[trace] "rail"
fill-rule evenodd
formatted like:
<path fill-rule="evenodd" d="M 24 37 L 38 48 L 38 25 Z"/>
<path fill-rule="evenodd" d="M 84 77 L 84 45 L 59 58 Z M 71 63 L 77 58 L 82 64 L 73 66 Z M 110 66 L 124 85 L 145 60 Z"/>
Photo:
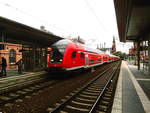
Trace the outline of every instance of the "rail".
<path fill-rule="evenodd" d="M 91 110 L 83 109 L 85 110 L 81 109 L 85 112 L 85 111 L 88 112 L 92 113 L 95 108 L 95 107 L 97 104 L 103 93 L 107 87 L 111 80 L 116 70 L 119 66 L 119 65 L 118 63 L 117 68 L 113 66 L 112 66 L 99 75 L 88 83 L 88 84 L 85 85 L 78 91 L 73 95 L 61 104 L 55 108 L 51 111 L 48 113 L 55 113 L 60 111 L 64 109 L 65 109 L 66 106 L 69 105 L 70 102 L 74 100 L 72 99 L 74 99 L 80 95 L 80 93 L 81 93 L 93 84 L 95 83 L 96 85 L 95 81 L 98 81 L 99 79 L 105 77 L 103 75 L 107 73 L 107 72 L 111 73 L 111 77 L 109 78 L 110 77 L 106 77 L 107 79 L 107 81 L 104 86 L 102 85 L 104 87 L 103 90 L 99 90 L 99 94 L 95 102 L 91 108 Z M 71 107 L 74 109 L 76 108 Z M 109 72 L 112 71 L 114 72 Z"/>

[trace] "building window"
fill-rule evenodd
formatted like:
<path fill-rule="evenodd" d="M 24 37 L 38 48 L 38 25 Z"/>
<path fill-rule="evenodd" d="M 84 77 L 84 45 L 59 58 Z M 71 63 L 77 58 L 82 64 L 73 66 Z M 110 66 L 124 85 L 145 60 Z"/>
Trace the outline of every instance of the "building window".
<path fill-rule="evenodd" d="M 15 64 L 16 62 L 16 51 L 13 49 L 11 49 L 9 53 L 9 63 L 11 64 Z"/>
<path fill-rule="evenodd" d="M 4 44 L 0 44 L 0 50 L 4 50 L 5 49 L 5 45 Z"/>

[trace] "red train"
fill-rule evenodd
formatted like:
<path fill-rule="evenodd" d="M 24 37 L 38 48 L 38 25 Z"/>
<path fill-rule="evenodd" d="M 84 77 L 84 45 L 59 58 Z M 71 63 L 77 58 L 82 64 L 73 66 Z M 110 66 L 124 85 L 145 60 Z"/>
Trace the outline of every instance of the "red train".
<path fill-rule="evenodd" d="M 51 71 L 69 71 L 73 70 L 80 69 L 90 68 L 96 66 L 104 64 L 102 63 L 110 62 L 114 61 L 119 60 L 119 57 L 106 54 L 99 50 L 89 49 L 91 48 L 86 47 L 83 45 L 79 43 L 77 43 L 67 39 L 64 39 L 57 42 L 52 45 L 52 49 L 49 55 L 48 56 L 48 70 Z"/>

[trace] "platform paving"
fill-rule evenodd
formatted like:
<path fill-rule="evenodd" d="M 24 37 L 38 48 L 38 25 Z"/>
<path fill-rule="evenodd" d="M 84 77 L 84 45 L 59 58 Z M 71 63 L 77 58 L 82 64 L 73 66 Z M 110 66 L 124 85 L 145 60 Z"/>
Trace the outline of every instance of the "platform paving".
<path fill-rule="evenodd" d="M 143 74 L 142 72 L 138 72 L 137 68 L 133 66 L 127 64 L 127 62 L 123 61 L 121 67 L 121 69 L 118 82 L 113 105 L 112 113 L 150 113 L 150 99 L 149 101 L 147 94 L 146 96 L 146 92 L 149 93 L 149 86 L 150 80 L 149 82 L 149 77 L 144 75 Z"/>
<path fill-rule="evenodd" d="M 6 71 L 7 76 L 1 76 L 0 74 L 0 78 L 4 78 L 12 76 L 21 75 L 28 74 L 32 72 L 22 72 L 22 74 L 20 74 L 19 75 L 18 70 L 14 69 L 11 69 Z"/>
<path fill-rule="evenodd" d="M 146 73 L 142 71 L 144 70 L 137 70 L 137 66 L 133 65 L 129 65 L 128 63 L 128 66 L 130 70 L 133 74 L 135 78 L 143 90 L 146 95 L 149 99 L 150 101 L 150 75 L 146 74 L 144 74 Z"/>

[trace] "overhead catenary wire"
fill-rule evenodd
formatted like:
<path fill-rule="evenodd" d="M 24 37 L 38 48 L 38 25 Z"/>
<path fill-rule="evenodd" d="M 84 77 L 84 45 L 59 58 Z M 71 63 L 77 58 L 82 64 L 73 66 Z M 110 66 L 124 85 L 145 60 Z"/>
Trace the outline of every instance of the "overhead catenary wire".
<path fill-rule="evenodd" d="M 109 32 L 108 31 L 104 25 L 99 18 L 92 7 L 88 1 L 89 0 L 84 0 L 84 1 L 88 7 L 95 17 L 102 28 L 105 32 Z"/>
<path fill-rule="evenodd" d="M 111 32 L 108 30 L 100 19 L 95 12 L 92 6 L 90 5 L 90 3 L 88 2 L 88 0 L 84 0 L 85 3 L 85 2 L 90 11 L 90 10 L 98 22 L 101 28 L 104 30 L 105 33 Z M 102 33 L 101 35 L 105 36 Z M 106 45 L 106 44 L 103 44 Z M 105 42 L 104 42 L 105 43 Z"/>
<path fill-rule="evenodd" d="M 69 34 L 73 34 L 71 33 L 70 32 L 66 30 L 51 24 L 46 21 L 41 19 L 38 17 L 37 17 L 25 12 L 26 11 L 23 11 L 7 3 L 0 3 L 2 4 L 17 11 L 25 15 L 37 20 L 38 21 L 44 24 L 54 28 L 61 31 L 65 32 Z"/>

